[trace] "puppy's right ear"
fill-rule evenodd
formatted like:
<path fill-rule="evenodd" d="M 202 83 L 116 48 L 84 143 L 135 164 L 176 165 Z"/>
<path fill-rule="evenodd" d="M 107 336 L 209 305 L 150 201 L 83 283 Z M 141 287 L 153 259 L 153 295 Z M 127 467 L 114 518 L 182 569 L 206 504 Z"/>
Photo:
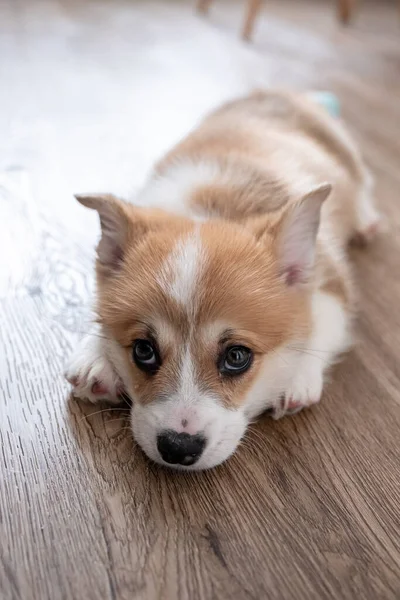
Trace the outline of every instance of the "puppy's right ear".
<path fill-rule="evenodd" d="M 75 195 L 76 199 L 83 205 L 92 209 L 97 210 L 100 218 L 101 230 L 101 238 L 97 247 L 98 264 L 102 267 L 103 271 L 110 274 L 118 270 L 122 262 L 127 245 L 143 228 L 140 223 L 135 221 L 134 214 L 134 207 L 112 195 L 105 194 L 103 195 Z"/>

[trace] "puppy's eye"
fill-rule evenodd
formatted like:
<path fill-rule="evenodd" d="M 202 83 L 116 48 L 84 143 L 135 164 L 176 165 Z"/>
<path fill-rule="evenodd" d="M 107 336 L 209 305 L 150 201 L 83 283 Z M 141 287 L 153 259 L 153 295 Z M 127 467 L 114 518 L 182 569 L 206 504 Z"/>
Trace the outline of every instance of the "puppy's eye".
<path fill-rule="evenodd" d="M 160 358 L 158 353 L 153 343 L 148 340 L 139 339 L 134 341 L 133 348 L 133 359 L 138 368 L 144 371 L 148 372 L 153 373 L 158 370 L 161 364 Z"/>
<path fill-rule="evenodd" d="M 253 357 L 252 351 L 243 346 L 232 346 L 225 351 L 220 362 L 220 372 L 226 375 L 238 375 L 246 371 L 251 365 Z"/>

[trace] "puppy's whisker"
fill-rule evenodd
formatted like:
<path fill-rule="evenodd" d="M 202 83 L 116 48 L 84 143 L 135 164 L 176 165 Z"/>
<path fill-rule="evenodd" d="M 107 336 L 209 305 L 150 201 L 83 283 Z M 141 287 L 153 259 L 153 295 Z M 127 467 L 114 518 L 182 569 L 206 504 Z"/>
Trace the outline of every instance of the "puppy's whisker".
<path fill-rule="evenodd" d="M 329 350 L 324 350 L 306 347 L 302 347 L 300 348 L 293 346 L 288 346 L 289 349 L 291 349 L 299 351 L 306 350 L 304 351 L 314 352 L 329 353 Z"/>
<path fill-rule="evenodd" d="M 255 427 L 251 427 L 251 428 L 247 430 L 244 437 L 247 438 L 252 438 L 253 436 L 258 438 L 264 442 L 265 442 L 265 436 L 262 435 Z"/>
<path fill-rule="evenodd" d="M 243 439 L 240 443 L 239 446 L 253 453 L 256 451 L 262 455 L 265 450 L 266 449 L 262 447 L 258 440 Z"/>
<path fill-rule="evenodd" d="M 103 413 L 108 413 L 114 411 L 122 411 L 126 413 L 128 409 L 124 408 L 113 408 L 109 407 L 111 408 L 107 408 L 97 411 L 96 411 L 87 415 L 84 415 L 80 420 L 79 418 L 78 424 L 85 420 L 86 420 L 90 417 Z"/>
<path fill-rule="evenodd" d="M 108 420 L 107 422 L 111 423 L 119 421 L 127 421 L 129 417 L 128 415 L 124 415 L 126 416 L 116 417 L 118 418 Z"/>
<path fill-rule="evenodd" d="M 289 363 L 287 359 L 283 356 L 276 349 L 272 349 L 269 351 L 278 356 L 278 358 L 279 358 L 288 365 Z"/>
<path fill-rule="evenodd" d="M 122 392 L 119 396 L 119 397 L 127 406 L 126 410 L 130 409 L 132 406 L 132 400 L 129 395 L 125 392 Z"/>
<path fill-rule="evenodd" d="M 312 357 L 318 359 L 323 363 L 330 364 L 330 361 L 328 360 L 324 357 L 318 356 L 317 351 L 314 352 L 305 350 L 303 349 L 292 349 L 295 350 L 295 351 Z"/>
<path fill-rule="evenodd" d="M 97 337 L 98 338 L 107 340 L 110 339 L 106 336 L 92 331 L 88 331 L 76 330 L 75 333 L 77 333 L 81 335 Z"/>

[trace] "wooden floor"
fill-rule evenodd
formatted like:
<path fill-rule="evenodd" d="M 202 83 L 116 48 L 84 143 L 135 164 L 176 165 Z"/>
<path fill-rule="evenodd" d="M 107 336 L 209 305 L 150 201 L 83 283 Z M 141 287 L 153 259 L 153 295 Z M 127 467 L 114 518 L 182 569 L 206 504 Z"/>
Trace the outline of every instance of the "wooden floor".
<path fill-rule="evenodd" d="M 0 0 L 0 596 L 2 600 L 131 599 L 384 600 L 400 598 L 400 25 L 395 4 L 360 2 L 360 15 L 347 30 L 336 25 L 332 3 L 307 0 L 269 0 L 257 25 L 252 46 L 239 41 L 243 2 L 214 2 L 207 20 L 196 15 L 190 2 L 114 0 Z M 178 474 L 153 466 L 134 445 L 124 412 L 89 408 L 68 399 L 68 387 L 62 377 L 63 366 L 79 336 L 87 329 L 87 312 L 93 285 L 93 249 L 98 230 L 95 216 L 73 201 L 72 192 L 111 191 L 125 195 L 142 182 L 153 160 L 213 105 L 257 85 L 281 85 L 334 90 L 342 100 L 343 112 L 360 143 L 376 177 L 378 201 L 388 219 L 388 231 L 372 248 L 354 254 L 361 295 L 357 348 L 335 369 L 321 404 L 306 413 L 274 423 L 266 417 L 253 426 L 235 457 L 217 469 L 199 474 Z"/>

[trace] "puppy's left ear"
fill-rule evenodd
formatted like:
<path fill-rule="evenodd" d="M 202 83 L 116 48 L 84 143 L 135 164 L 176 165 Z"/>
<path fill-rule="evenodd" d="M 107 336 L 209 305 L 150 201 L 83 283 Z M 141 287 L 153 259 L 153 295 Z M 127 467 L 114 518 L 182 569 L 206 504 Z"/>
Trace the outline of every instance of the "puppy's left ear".
<path fill-rule="evenodd" d="M 322 205 L 329 195 L 333 186 L 329 184 L 324 184 L 308 192 L 301 200 L 288 210 L 284 215 L 277 232 L 276 239 L 276 245 L 280 270 L 288 286 L 307 282 L 314 264 L 317 233 L 319 228 Z"/>
<path fill-rule="evenodd" d="M 136 218 L 135 211 L 135 207 L 109 194 L 102 195 L 75 195 L 77 200 L 86 207 L 96 210 L 99 214 L 101 227 L 101 238 L 97 247 L 97 251 L 98 263 L 105 274 L 111 274 L 119 269 L 123 259 L 125 251 L 129 243 L 138 237 L 142 233 L 143 225 L 142 221 Z"/>
<path fill-rule="evenodd" d="M 291 204 L 280 212 L 277 217 L 270 219 L 265 228 L 263 233 L 267 235 L 273 247 L 278 263 L 279 272 L 284 278 L 286 283 L 290 286 L 308 282 L 314 264 L 316 240 L 320 222 L 321 209 L 324 202 L 331 192 L 332 186 L 327 183 L 313 189 L 296 202 Z"/>

